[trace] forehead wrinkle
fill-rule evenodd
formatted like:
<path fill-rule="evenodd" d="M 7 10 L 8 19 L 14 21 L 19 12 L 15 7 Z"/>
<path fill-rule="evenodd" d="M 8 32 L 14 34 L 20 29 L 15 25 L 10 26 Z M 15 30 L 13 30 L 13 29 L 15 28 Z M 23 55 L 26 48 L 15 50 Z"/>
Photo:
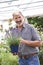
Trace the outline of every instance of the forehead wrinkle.
<path fill-rule="evenodd" d="M 20 15 L 16 15 L 14 16 L 15 18 L 22 17 Z"/>
<path fill-rule="evenodd" d="M 13 14 L 13 16 L 18 15 L 23 16 L 21 12 L 19 11 L 15 11 Z"/>

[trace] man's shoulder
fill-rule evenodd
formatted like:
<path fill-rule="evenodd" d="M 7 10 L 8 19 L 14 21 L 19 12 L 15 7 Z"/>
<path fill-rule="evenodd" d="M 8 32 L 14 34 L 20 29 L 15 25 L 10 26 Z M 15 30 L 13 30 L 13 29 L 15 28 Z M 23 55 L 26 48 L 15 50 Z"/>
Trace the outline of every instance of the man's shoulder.
<path fill-rule="evenodd" d="M 33 25 L 28 23 L 29 24 L 25 24 L 26 27 L 31 29 L 35 27 Z"/>
<path fill-rule="evenodd" d="M 14 28 L 11 28 L 5 32 L 8 33 L 11 31 L 14 31 L 16 29 Z"/>
<path fill-rule="evenodd" d="M 13 27 L 9 29 L 9 31 L 13 31 L 17 28 L 13 28 Z"/>

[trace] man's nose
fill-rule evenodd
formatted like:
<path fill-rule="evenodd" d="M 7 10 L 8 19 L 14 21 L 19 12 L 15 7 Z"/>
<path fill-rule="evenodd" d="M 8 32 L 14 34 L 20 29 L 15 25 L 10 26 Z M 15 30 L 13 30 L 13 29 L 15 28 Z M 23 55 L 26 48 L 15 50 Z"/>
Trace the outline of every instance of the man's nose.
<path fill-rule="evenodd" d="M 18 22 L 20 19 L 17 19 Z"/>

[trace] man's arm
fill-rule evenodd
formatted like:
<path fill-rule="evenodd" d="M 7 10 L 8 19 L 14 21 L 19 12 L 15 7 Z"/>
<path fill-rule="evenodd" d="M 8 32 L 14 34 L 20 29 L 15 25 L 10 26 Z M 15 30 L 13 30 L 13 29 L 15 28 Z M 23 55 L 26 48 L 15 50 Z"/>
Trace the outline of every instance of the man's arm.
<path fill-rule="evenodd" d="M 30 41 L 22 39 L 21 38 L 21 43 L 26 44 L 33 47 L 40 47 L 42 44 L 42 42 L 37 40 L 35 41 Z"/>
<path fill-rule="evenodd" d="M 31 29 L 32 40 L 27 40 L 21 39 L 21 42 L 30 46 L 35 47 L 40 47 L 42 44 L 42 42 L 39 34 L 37 30 L 32 26 Z"/>

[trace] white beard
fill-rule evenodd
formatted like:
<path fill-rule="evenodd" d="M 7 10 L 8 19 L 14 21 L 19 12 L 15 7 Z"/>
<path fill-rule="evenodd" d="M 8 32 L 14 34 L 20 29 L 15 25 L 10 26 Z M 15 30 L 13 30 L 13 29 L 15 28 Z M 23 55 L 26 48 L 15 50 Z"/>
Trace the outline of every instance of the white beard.
<path fill-rule="evenodd" d="M 24 18 L 20 24 L 18 23 L 16 23 L 16 26 L 22 26 L 24 22 Z"/>
<path fill-rule="evenodd" d="M 16 27 L 17 25 L 18 27 L 23 25 L 23 22 L 19 23 L 21 24 L 17 23 L 19 24 L 16 23 Z"/>

